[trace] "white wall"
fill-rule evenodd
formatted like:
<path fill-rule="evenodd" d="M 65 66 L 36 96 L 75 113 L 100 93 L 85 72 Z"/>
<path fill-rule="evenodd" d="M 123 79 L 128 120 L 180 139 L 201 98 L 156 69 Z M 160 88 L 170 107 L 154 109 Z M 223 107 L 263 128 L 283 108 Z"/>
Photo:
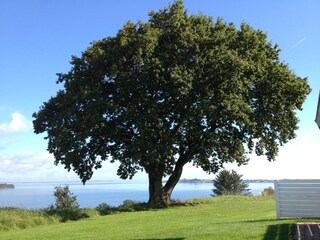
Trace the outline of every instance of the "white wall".
<path fill-rule="evenodd" d="M 275 182 L 276 199 L 277 219 L 279 219 L 282 217 L 295 218 L 320 218 L 320 180 L 279 180 Z"/>

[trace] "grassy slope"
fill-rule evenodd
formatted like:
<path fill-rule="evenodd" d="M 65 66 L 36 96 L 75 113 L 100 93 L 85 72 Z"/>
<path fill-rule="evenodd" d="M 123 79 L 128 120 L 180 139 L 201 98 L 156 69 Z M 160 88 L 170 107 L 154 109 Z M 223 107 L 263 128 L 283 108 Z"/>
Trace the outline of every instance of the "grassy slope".
<path fill-rule="evenodd" d="M 192 206 L 180 207 L 175 207 L 159 210 L 152 210 L 144 212 L 135 212 L 116 214 L 100 217 L 91 218 L 74 222 L 60 223 L 30 228 L 22 230 L 12 230 L 5 232 L 0 232 L 0 239 L 90 239 L 117 239 L 121 240 L 128 239 L 142 239 L 146 240 L 167 239 L 173 240 L 196 239 L 217 239 L 221 240 L 226 239 L 237 239 L 241 240 L 246 239 L 280 239 L 282 240 L 291 239 L 289 236 L 294 220 L 275 220 L 275 208 L 274 199 L 267 197 L 219 197 L 208 199 L 209 203 Z"/>

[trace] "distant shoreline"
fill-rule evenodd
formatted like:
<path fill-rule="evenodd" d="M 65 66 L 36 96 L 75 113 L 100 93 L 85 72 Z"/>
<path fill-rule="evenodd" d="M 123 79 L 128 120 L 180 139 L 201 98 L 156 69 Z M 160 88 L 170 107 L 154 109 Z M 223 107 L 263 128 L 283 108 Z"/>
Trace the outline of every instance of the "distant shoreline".
<path fill-rule="evenodd" d="M 14 187 L 14 185 L 12 184 L 3 183 L 1 184 L 0 182 L 0 189 L 13 189 Z"/>
<path fill-rule="evenodd" d="M 196 179 L 198 178 L 192 179 L 184 179 L 186 178 L 179 180 L 179 183 L 213 183 L 213 180 L 207 179 Z M 274 180 L 264 179 L 251 179 L 249 180 L 244 180 L 245 182 L 250 183 L 255 183 L 270 182 L 274 182 Z"/>

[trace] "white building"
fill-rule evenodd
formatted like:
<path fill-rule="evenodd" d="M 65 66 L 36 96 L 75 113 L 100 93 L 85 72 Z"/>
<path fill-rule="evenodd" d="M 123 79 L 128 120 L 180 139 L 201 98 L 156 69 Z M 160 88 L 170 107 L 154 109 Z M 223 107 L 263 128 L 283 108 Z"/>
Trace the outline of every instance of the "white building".
<path fill-rule="evenodd" d="M 319 128 L 320 128 L 320 94 L 319 92 L 319 96 L 317 109 L 316 120 L 315 120 Z"/>

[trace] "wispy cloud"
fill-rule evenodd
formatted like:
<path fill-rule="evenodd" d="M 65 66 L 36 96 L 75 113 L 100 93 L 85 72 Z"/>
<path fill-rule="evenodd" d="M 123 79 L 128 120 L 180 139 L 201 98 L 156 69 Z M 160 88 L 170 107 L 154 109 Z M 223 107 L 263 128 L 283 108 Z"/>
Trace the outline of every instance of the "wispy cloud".
<path fill-rule="evenodd" d="M 46 152 L 39 153 L 29 152 L 23 152 L 12 155 L 13 156 L 8 156 L 2 153 L 0 153 L 0 172 L 5 173 L 26 174 L 34 173 L 36 171 L 43 171 L 52 167 L 53 165 L 53 156 L 50 154 Z"/>
<path fill-rule="evenodd" d="M 10 181 L 14 182 L 25 181 L 33 181 L 37 182 L 42 181 L 80 181 L 80 180 L 76 173 L 72 171 L 68 172 L 63 165 L 54 166 L 54 157 L 46 151 L 41 152 L 27 151 L 11 154 L 6 154 L 0 151 L 0 182 L 6 182 Z M 116 175 L 118 164 L 114 164 L 105 162 L 102 169 L 95 171 L 93 179 L 100 180 L 105 180 L 107 175 L 111 179 L 116 179 L 119 177 Z"/>
<path fill-rule="evenodd" d="M 4 123 L 0 124 L 0 136 L 9 134 L 13 133 L 29 131 L 31 128 L 32 130 L 32 122 L 18 112 L 15 112 L 11 114 L 11 119 L 10 123 Z"/>
<path fill-rule="evenodd" d="M 308 38 L 304 37 L 296 43 L 291 49 L 293 49 L 300 45 L 302 43 Z"/>

